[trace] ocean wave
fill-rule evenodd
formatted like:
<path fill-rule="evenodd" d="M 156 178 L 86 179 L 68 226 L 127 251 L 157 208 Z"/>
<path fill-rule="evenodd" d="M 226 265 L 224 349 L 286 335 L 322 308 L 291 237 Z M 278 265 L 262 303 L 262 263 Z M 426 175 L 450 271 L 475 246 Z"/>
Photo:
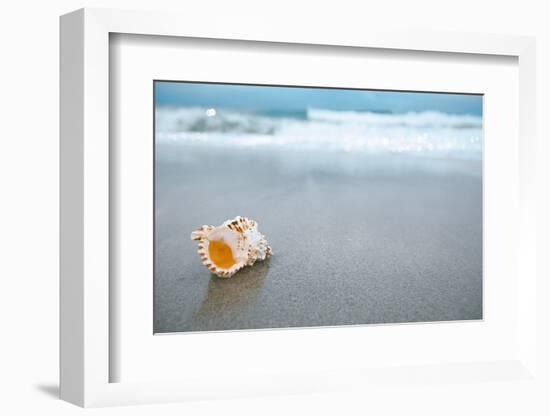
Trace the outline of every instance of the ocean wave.
<path fill-rule="evenodd" d="M 482 118 L 471 115 L 461 115 L 430 112 L 391 114 L 313 109 L 308 109 L 304 118 L 290 117 L 224 109 L 157 107 L 156 112 L 156 140 L 161 141 L 175 141 L 190 144 L 207 144 L 217 146 L 248 147 L 284 147 L 290 150 L 319 150 L 370 153 L 406 153 L 420 156 L 441 157 L 449 156 L 480 160 L 482 148 Z"/>
<path fill-rule="evenodd" d="M 184 108 L 186 107 L 176 108 L 166 107 L 156 109 L 156 127 L 158 132 L 187 132 L 206 133 L 210 132 L 221 133 L 262 134 L 274 134 L 283 119 L 277 119 L 272 117 L 231 110 L 219 110 L 200 108 Z"/>
<path fill-rule="evenodd" d="M 396 113 L 361 112 L 353 111 L 337 111 L 317 109 L 308 109 L 307 116 L 308 120 L 326 121 L 344 123 L 356 123 L 367 124 L 371 126 L 404 126 L 432 128 L 448 127 L 449 128 L 481 128 L 482 124 L 482 119 L 478 116 L 466 114 L 451 114 L 433 111 L 418 112 Z"/>

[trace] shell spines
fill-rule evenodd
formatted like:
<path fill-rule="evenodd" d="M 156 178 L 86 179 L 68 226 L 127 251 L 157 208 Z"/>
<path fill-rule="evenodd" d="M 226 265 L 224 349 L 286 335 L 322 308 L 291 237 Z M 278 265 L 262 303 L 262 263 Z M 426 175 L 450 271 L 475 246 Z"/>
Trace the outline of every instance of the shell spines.
<path fill-rule="evenodd" d="M 203 225 L 191 233 L 191 239 L 198 241 L 198 253 L 203 264 L 213 273 L 222 278 L 229 278 L 244 267 L 253 265 L 258 260 L 263 260 L 272 255 L 272 251 L 266 240 L 264 235 L 259 232 L 257 222 L 246 217 L 238 216 L 233 219 L 225 221 L 222 225 L 216 227 L 209 225 Z M 221 268 L 210 258 L 209 247 L 210 241 L 215 241 L 220 240 L 229 245 L 236 263 L 227 268 Z"/>

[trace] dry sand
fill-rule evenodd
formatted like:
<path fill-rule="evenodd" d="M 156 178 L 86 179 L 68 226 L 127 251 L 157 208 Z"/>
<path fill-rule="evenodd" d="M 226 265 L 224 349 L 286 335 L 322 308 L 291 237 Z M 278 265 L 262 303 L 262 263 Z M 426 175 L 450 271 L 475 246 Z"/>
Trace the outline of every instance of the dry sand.
<path fill-rule="evenodd" d="M 482 196 L 481 165 L 480 161 L 440 160 L 401 156 L 371 157 L 342 153 L 282 153 L 278 151 L 239 151 L 164 143 L 156 148 L 156 206 L 154 322 L 155 332 L 170 332 L 343 325 L 481 319 L 482 315 Z M 256 219 L 276 254 L 268 261 L 246 268 L 230 279 L 217 278 L 201 265 L 190 232 L 201 224 L 216 224 L 240 214 Z"/>

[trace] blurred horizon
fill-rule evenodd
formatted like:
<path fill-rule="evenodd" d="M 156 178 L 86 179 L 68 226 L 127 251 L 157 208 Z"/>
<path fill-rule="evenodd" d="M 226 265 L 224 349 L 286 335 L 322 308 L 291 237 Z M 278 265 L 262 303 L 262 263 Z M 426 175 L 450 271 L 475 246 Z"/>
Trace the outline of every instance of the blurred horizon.
<path fill-rule="evenodd" d="M 473 94 L 420 92 L 365 90 L 338 88 L 275 86 L 171 81 L 155 81 L 155 106 L 217 107 L 259 112 L 286 112 L 301 111 L 311 108 L 316 108 L 337 111 L 378 112 L 384 113 L 437 112 L 482 116 L 483 95 Z"/>

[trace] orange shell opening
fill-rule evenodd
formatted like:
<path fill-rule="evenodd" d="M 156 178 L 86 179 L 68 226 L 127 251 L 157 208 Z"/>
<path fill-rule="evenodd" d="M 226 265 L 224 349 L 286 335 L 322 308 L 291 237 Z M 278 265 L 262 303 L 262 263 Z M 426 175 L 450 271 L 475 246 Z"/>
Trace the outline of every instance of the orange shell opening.
<path fill-rule="evenodd" d="M 212 261 L 218 268 L 227 269 L 231 268 L 236 263 L 230 246 L 225 243 L 226 242 L 215 240 L 210 241 L 208 246 L 209 256 Z"/>

